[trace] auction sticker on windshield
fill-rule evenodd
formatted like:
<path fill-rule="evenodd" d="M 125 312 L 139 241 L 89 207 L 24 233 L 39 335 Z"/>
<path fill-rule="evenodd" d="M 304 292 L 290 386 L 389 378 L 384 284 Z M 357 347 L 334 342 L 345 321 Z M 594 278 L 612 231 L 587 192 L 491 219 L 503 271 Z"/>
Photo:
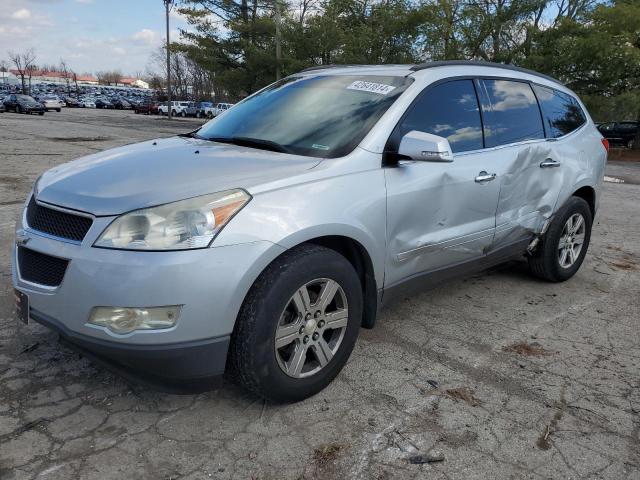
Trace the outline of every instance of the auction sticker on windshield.
<path fill-rule="evenodd" d="M 393 91 L 396 87 L 395 86 L 372 82 L 362 81 L 355 81 L 347 87 L 347 89 L 354 90 L 363 91 L 380 94 L 382 95 L 386 95 Z"/>

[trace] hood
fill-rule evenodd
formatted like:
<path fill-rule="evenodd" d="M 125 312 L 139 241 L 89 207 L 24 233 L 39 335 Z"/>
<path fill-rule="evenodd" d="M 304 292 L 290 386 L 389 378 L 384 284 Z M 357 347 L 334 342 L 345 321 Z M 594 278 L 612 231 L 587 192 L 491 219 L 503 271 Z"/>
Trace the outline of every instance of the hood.
<path fill-rule="evenodd" d="M 95 154 L 55 167 L 42 175 L 37 184 L 36 196 L 38 200 L 65 207 L 91 213 L 97 216 L 119 215 L 125 212 L 234 188 L 243 188 L 249 190 L 252 186 L 294 175 L 315 167 L 320 159 L 285 154 L 183 137 L 174 137 L 120 147 Z"/>

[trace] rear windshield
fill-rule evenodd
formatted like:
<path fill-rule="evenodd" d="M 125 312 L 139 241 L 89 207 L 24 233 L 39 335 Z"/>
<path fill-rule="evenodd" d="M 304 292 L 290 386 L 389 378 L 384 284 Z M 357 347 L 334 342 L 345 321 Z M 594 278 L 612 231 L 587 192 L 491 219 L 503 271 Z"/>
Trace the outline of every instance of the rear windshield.
<path fill-rule="evenodd" d="M 329 75 L 319 75 L 311 77 L 293 76 L 275 83 L 236 105 L 223 115 L 217 117 L 202 127 L 196 134 L 206 139 L 232 139 L 236 137 L 258 139 L 278 144 L 291 153 L 323 158 L 334 158 L 350 153 L 413 80 L 409 78 L 393 76 Z"/>

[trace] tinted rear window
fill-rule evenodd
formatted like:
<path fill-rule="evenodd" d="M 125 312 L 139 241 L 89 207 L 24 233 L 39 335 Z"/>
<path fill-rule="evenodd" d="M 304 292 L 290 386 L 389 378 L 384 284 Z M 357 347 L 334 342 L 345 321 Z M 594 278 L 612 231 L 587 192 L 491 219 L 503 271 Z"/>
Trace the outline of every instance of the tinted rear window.
<path fill-rule="evenodd" d="M 483 148 L 482 126 L 479 108 L 474 86 L 472 80 L 457 80 L 441 84 L 429 89 L 412 107 L 402 122 L 400 129 L 401 136 L 413 130 L 434 134 L 448 139 L 453 152 L 471 151 Z"/>
<path fill-rule="evenodd" d="M 543 116 L 547 135 L 548 138 L 557 138 L 572 132 L 582 126 L 586 121 L 585 115 L 576 99 L 567 94 L 545 87 L 534 85 L 533 88 L 538 99 Z"/>
<path fill-rule="evenodd" d="M 483 112 L 485 141 L 485 148 L 536 139 L 541 139 L 545 138 L 541 115 L 536 98 L 529 84 L 522 82 L 503 80 L 480 80 L 481 92 L 480 98 Z"/>

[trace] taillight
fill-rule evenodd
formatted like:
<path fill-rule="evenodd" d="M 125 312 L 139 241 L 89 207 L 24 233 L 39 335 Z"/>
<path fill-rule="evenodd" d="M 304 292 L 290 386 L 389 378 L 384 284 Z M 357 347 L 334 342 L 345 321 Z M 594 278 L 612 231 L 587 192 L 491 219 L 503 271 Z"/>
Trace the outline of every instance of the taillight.
<path fill-rule="evenodd" d="M 601 140 L 604 147 L 607 153 L 609 152 L 609 148 L 610 148 L 609 142 L 606 138 L 602 138 Z"/>

